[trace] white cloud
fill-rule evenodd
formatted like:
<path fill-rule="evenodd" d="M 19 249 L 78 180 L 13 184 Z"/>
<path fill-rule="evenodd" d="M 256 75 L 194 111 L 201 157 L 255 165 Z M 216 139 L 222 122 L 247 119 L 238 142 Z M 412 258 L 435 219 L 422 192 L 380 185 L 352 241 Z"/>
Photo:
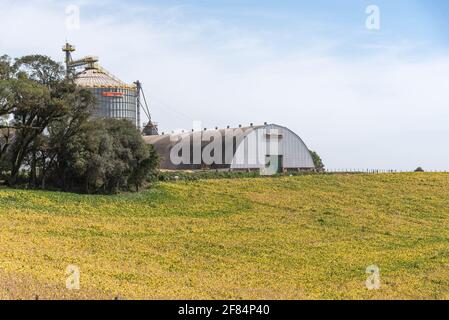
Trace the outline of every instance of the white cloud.
<path fill-rule="evenodd" d="M 412 169 L 418 166 L 435 169 L 449 169 L 449 151 L 447 147 L 449 111 L 447 107 L 449 99 L 449 57 L 443 55 L 410 60 L 397 47 L 394 52 L 375 49 L 376 55 L 355 59 L 334 56 L 329 49 L 339 43 L 336 39 L 322 40 L 312 48 L 282 50 L 274 45 L 277 35 L 269 35 L 265 32 L 253 32 L 218 19 L 190 17 L 183 7 L 163 7 L 142 5 L 130 7 L 114 1 L 107 0 L 93 4 L 81 1 L 81 29 L 76 31 L 65 30 L 65 6 L 55 1 L 39 1 L 23 3 L 0 2 L 0 51 L 13 55 L 44 53 L 62 61 L 61 46 L 66 38 L 78 46 L 77 55 L 98 55 L 103 65 L 125 81 L 141 80 L 150 99 L 154 118 L 165 131 L 181 127 L 191 127 L 191 120 L 201 120 L 206 127 L 272 122 L 290 127 L 303 137 L 307 144 L 321 154 L 330 168 L 373 168 Z M 288 33 L 286 40 L 311 43 Z"/>

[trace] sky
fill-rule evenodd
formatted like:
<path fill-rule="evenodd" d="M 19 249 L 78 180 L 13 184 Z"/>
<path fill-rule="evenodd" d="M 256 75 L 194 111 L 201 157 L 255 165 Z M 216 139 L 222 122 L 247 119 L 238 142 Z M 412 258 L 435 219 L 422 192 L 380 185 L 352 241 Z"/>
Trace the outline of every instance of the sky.
<path fill-rule="evenodd" d="M 318 152 L 329 169 L 379 169 L 412 170 L 419 166 L 427 170 L 449 170 L 449 2 L 445 0 L 338 0 L 292 1 L 242 0 L 140 1 L 96 0 L 64 1 L 48 0 L 10 1 L 0 0 L 0 53 L 15 57 L 38 53 L 63 62 L 62 45 L 67 41 L 77 46 L 74 58 L 89 55 L 99 56 L 101 65 L 125 82 L 141 81 L 150 104 L 153 120 L 159 123 L 160 132 L 192 128 L 194 121 L 200 121 L 205 128 L 271 123 L 285 126 L 296 132 L 310 148 Z"/>

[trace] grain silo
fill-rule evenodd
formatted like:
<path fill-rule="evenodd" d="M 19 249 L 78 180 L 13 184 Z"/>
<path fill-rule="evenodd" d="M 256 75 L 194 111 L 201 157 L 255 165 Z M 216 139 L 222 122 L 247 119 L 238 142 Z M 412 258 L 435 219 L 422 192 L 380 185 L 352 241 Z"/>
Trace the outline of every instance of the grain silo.
<path fill-rule="evenodd" d="M 97 103 L 93 113 L 93 117 L 104 118 L 126 119 L 130 121 L 138 127 L 140 127 L 140 83 L 127 84 L 111 74 L 99 65 L 97 57 L 90 56 L 77 60 L 72 60 L 71 53 L 75 51 L 75 47 L 67 43 L 62 49 L 66 54 L 66 58 L 67 74 L 73 76 L 77 85 L 91 91 L 96 99 Z M 84 68 L 80 72 L 75 69 L 80 67 Z"/>

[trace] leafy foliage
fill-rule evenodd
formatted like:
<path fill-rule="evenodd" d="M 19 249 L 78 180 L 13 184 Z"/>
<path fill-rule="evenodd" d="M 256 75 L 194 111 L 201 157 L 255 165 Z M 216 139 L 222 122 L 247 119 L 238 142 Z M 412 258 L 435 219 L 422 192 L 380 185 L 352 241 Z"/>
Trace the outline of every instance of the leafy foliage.
<path fill-rule="evenodd" d="M 315 169 L 319 172 L 323 172 L 325 171 L 325 167 L 321 158 L 318 154 L 318 153 L 314 151 L 310 151 L 311 155 L 312 156 L 315 167 Z"/>
<path fill-rule="evenodd" d="M 68 140 L 63 154 L 58 157 L 61 161 L 58 166 L 63 171 L 57 176 L 62 177 L 62 183 L 70 182 L 70 190 L 77 186 L 84 186 L 84 192 L 100 192 L 115 193 L 121 189 L 129 190 L 133 187 L 137 191 L 144 183 L 149 173 L 156 168 L 158 163 L 156 153 L 153 148 L 145 144 L 138 130 L 129 121 L 123 120 L 108 119 L 104 120 L 91 120 L 86 122 L 78 133 Z M 62 187 L 67 188 L 66 183 Z"/>

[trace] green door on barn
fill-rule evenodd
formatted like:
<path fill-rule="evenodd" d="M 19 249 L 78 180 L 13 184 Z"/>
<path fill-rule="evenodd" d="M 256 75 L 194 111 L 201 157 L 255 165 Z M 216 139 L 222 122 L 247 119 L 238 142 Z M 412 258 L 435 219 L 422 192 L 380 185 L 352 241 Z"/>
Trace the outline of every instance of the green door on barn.
<path fill-rule="evenodd" d="M 281 155 L 267 155 L 266 158 L 266 173 L 273 174 L 277 174 L 282 172 L 283 166 L 283 156 Z"/>

